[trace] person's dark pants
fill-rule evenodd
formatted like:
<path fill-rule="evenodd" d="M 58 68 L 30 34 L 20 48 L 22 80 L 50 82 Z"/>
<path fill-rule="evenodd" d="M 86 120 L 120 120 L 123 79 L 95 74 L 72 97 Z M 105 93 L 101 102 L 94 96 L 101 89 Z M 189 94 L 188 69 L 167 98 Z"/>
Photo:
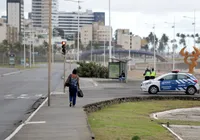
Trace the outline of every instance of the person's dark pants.
<path fill-rule="evenodd" d="M 150 78 L 150 76 L 145 76 L 145 80 L 149 80 Z"/>
<path fill-rule="evenodd" d="M 77 92 L 78 91 L 77 88 L 69 88 L 69 94 L 70 104 L 72 104 L 74 106 L 76 104 L 76 100 Z"/>
<path fill-rule="evenodd" d="M 155 79 L 155 76 L 152 76 L 149 78 L 154 79 Z"/>

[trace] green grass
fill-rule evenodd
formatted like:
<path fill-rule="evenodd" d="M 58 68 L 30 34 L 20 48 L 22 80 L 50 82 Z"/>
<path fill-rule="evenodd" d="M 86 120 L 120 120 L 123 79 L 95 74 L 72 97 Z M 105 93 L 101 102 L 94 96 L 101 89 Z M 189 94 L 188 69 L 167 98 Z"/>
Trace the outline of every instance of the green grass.
<path fill-rule="evenodd" d="M 181 121 L 171 120 L 155 120 L 150 118 L 149 115 L 153 113 L 173 109 L 182 108 L 186 108 L 200 106 L 200 101 L 184 101 L 178 100 L 176 101 L 172 100 L 157 101 L 151 100 L 153 101 L 144 101 L 138 102 L 126 103 L 115 105 L 105 108 L 100 111 L 89 114 L 88 119 L 92 129 L 96 137 L 96 140 L 130 140 L 134 136 L 139 136 L 143 140 L 173 140 L 175 139 L 170 132 L 161 126 L 162 122 L 163 123 L 169 122 L 171 124 L 185 124 L 200 125 L 200 122 Z"/>

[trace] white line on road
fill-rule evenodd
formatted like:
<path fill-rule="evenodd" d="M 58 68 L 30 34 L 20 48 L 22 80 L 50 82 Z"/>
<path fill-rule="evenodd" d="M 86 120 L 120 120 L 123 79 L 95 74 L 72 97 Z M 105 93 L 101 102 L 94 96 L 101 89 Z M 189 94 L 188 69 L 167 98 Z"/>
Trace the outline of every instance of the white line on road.
<path fill-rule="evenodd" d="M 42 94 L 37 94 L 34 96 L 38 97 L 42 97 L 44 95 Z"/>
<path fill-rule="evenodd" d="M 18 97 L 16 98 L 21 99 L 29 99 L 30 97 L 29 98 L 27 94 L 22 94 Z"/>
<path fill-rule="evenodd" d="M 164 127 L 169 131 L 180 140 L 183 140 L 180 136 L 170 129 L 170 128 L 163 124 L 162 126 Z"/>
<path fill-rule="evenodd" d="M 10 140 L 21 130 L 23 126 L 29 122 L 30 122 L 30 121 L 35 114 L 39 111 L 42 106 L 44 106 L 44 105 L 48 100 L 48 96 L 39 107 L 30 115 L 26 121 L 17 127 L 17 129 L 15 129 L 15 131 L 10 134 L 5 140 Z"/>
<path fill-rule="evenodd" d="M 28 122 L 25 124 L 43 124 L 47 122 L 45 121 L 39 121 L 35 122 Z"/>
<path fill-rule="evenodd" d="M 6 76 L 16 74 L 23 72 L 21 71 L 15 71 L 17 72 L 13 72 L 2 74 L 2 76 Z"/>

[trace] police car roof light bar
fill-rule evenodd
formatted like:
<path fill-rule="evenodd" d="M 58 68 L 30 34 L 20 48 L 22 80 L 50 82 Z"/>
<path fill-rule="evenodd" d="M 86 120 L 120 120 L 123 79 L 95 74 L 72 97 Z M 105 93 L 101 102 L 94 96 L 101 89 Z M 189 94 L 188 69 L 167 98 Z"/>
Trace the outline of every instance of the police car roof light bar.
<path fill-rule="evenodd" d="M 173 70 L 172 73 L 179 73 L 181 71 L 177 70 Z"/>

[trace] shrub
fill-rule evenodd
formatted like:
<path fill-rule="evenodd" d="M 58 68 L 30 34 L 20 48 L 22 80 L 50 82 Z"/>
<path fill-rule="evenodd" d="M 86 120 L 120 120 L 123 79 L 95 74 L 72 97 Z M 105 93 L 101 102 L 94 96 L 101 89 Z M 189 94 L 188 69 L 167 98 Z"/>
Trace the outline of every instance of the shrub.
<path fill-rule="evenodd" d="M 135 136 L 131 138 L 133 139 L 131 140 L 141 140 L 139 136 Z"/>
<path fill-rule="evenodd" d="M 93 77 L 98 78 L 108 78 L 108 68 L 96 63 L 92 62 L 89 63 L 81 62 L 76 63 L 80 66 L 77 69 L 78 73 L 80 77 L 88 77 L 95 78 Z"/>

